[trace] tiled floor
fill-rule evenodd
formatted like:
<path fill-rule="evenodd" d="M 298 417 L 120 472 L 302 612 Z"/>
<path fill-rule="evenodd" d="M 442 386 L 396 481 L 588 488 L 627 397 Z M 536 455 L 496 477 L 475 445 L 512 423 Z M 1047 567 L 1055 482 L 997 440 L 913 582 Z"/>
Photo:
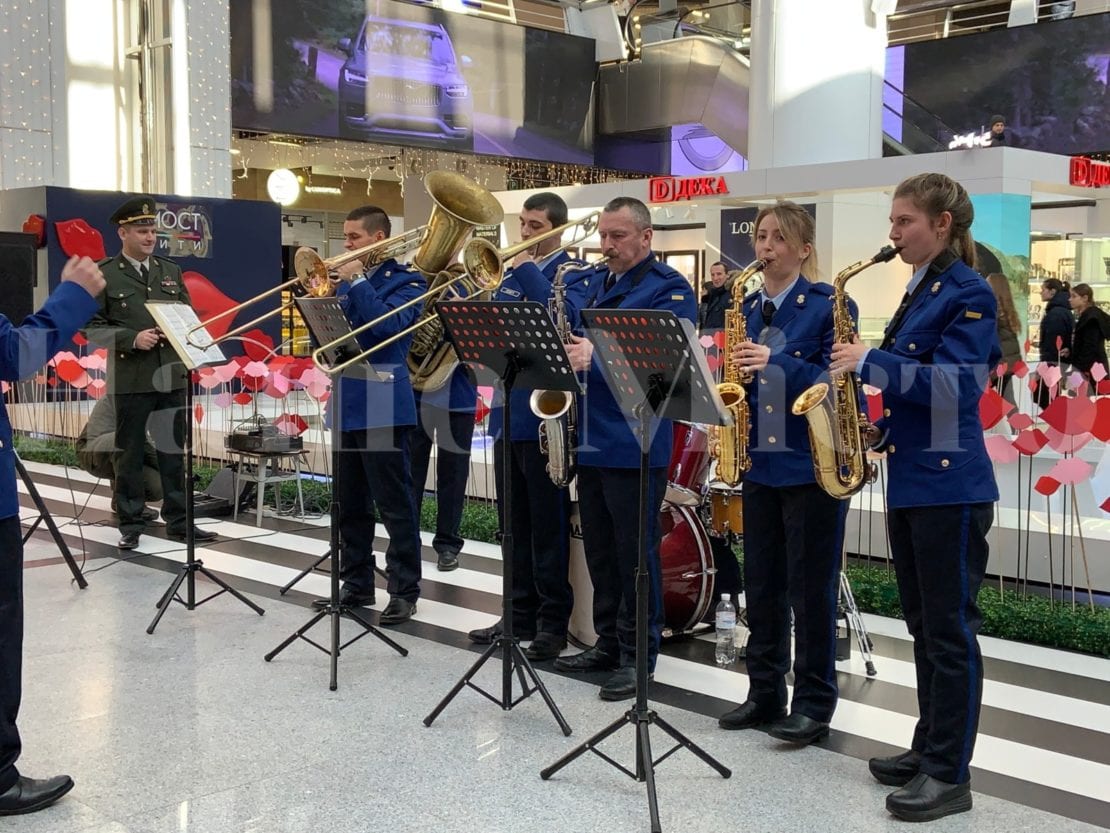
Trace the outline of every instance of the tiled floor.
<path fill-rule="evenodd" d="M 241 523 L 217 522 L 211 528 L 231 537 L 201 551 L 204 562 L 266 607 L 264 618 L 225 595 L 191 612 L 175 604 L 151 637 L 144 632 L 182 548 L 155 536 L 144 536 L 137 563 L 114 563 L 116 532 L 109 527 L 64 525 L 66 540 L 89 555 L 89 589 L 77 591 L 51 539 L 36 535 L 28 547 L 23 771 L 31 775 L 70 772 L 78 787 L 54 808 L 31 816 L 0 820 L 0 830 L 24 833 L 278 833 L 282 831 L 647 831 L 646 788 L 593 756 L 583 756 L 547 782 L 538 773 L 628 708 L 596 698 L 596 680 L 562 676 L 541 664 L 541 675 L 575 733 L 566 739 L 538 696 L 506 712 L 470 690 L 460 694 L 429 729 L 421 722 L 478 655 L 466 649 L 465 630 L 494 622 L 499 604 L 499 555 L 489 546 L 468 546 L 460 570 L 442 575 L 426 560 L 424 595 L 415 621 L 390 632 L 411 652 L 404 659 L 370 636 L 349 647 L 340 658 L 338 691 L 328 691 L 328 657 L 300 642 L 268 663 L 261 658 L 309 618 L 308 594 L 327 591 L 327 577 L 312 574 L 284 599 L 276 591 L 327 542 L 324 523 L 293 524 L 270 519 L 260 532 L 249 515 Z M 660 814 L 666 831 L 881 830 L 899 825 L 882 810 L 886 789 L 869 780 L 864 759 L 906 741 L 914 716 L 912 661 L 901 623 L 867 617 L 876 645 L 877 680 L 867 680 L 856 657 L 841 666 L 842 700 L 828 744 L 792 751 L 759 732 L 724 733 L 714 719 L 745 693 L 743 669 L 714 667 L 711 644 L 701 639 L 669 645 L 659 663 L 651 700 L 665 718 L 733 770 L 726 781 L 685 750 L 672 755 L 658 769 Z M 986 639 L 987 671 L 983 724 L 975 761 L 976 811 L 929 825 L 937 831 L 1093 830 L 1085 821 L 1110 826 L 1110 662 Z M 71 482 L 86 521 L 105 521 L 109 496 L 78 473 L 28 465 L 59 524 L 72 515 Z M 604 747 L 625 765 L 632 766 L 633 735 L 625 728 Z M 481 677 L 496 692 L 499 666 L 490 663 Z M 668 748 L 663 732 L 653 729 L 656 756 Z M 319 625 L 313 635 L 326 644 L 329 630 Z"/>

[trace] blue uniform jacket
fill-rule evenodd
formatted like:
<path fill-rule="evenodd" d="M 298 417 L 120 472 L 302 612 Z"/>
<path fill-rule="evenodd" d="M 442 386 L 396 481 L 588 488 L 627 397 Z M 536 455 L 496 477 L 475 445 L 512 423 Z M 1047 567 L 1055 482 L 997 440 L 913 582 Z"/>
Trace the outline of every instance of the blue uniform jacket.
<path fill-rule="evenodd" d="M 883 450 L 888 454 L 889 479 L 887 505 L 892 508 L 990 502 L 999 499 L 993 466 L 986 452 L 978 405 L 989 375 L 1001 356 L 996 327 L 996 299 L 984 278 L 946 251 L 933 262 L 896 332 L 885 335 L 882 348 L 868 351 L 860 371 L 864 382 L 883 390 L 884 416 L 876 423 L 885 433 Z"/>
<path fill-rule="evenodd" d="M 30 377 L 61 349 L 85 323 L 89 321 L 99 308 L 97 300 L 76 283 L 63 282 L 53 292 L 38 312 L 30 316 L 17 328 L 7 317 L 0 315 L 0 380 L 13 381 Z M 12 426 L 2 398 L 0 398 L 0 520 L 18 515 L 19 507 L 15 476 L 15 454 L 12 437 Z"/>
<path fill-rule="evenodd" d="M 551 297 L 551 285 L 558 268 L 572 259 L 564 252 L 560 252 L 546 264 L 542 270 L 533 263 L 525 263 L 509 272 L 492 300 L 501 302 L 534 301 L 547 305 Z M 512 403 L 512 423 L 510 437 L 512 441 L 538 441 L 539 418 L 534 415 L 528 405 L 532 390 L 514 389 Z M 572 311 L 581 308 L 592 271 L 572 272 L 566 276 L 568 314 L 573 327 L 577 325 L 576 314 Z M 503 413 L 500 403 L 500 393 L 498 389 L 489 422 L 489 434 L 496 438 L 501 435 Z"/>
<path fill-rule="evenodd" d="M 791 486 L 815 483 L 815 478 L 806 418 L 792 415 L 790 409 L 797 396 L 815 383 L 828 380 L 827 370 L 833 341 L 833 288 L 830 284 L 810 281 L 800 275 L 789 296 L 783 299 L 770 325 L 765 327 L 762 320 L 761 297 L 758 291 L 744 298 L 744 311 L 749 339 L 770 346 L 771 352 L 767 369 L 757 373 L 747 388 L 752 427 L 749 442 L 752 467 L 744 479 L 768 486 Z M 854 301 L 848 300 L 853 323 L 858 323 L 858 310 Z"/>
<path fill-rule="evenodd" d="M 447 384 L 433 390 L 413 391 L 423 406 L 431 406 L 445 411 L 474 413 L 476 409 L 477 391 L 472 371 L 463 363 L 459 363 L 451 375 Z"/>
<path fill-rule="evenodd" d="M 691 285 L 679 272 L 650 256 L 628 272 L 607 291 L 603 288 L 608 269 L 603 265 L 593 272 L 584 273 L 590 282 L 582 307 L 572 306 L 577 302 L 568 294 L 568 307 L 575 310 L 572 321 L 580 320 L 580 308 L 668 310 L 693 325 L 696 317 L 697 305 Z M 586 394 L 579 399 L 579 438 L 578 465 L 613 468 L 639 468 L 639 442 L 635 433 L 636 419 L 622 412 L 607 382 L 604 370 L 596 357 L 587 376 Z M 649 461 L 651 468 L 668 466 L 672 442 L 672 428 L 669 420 L 652 420 L 649 429 L 652 434 Z"/>
<path fill-rule="evenodd" d="M 391 378 L 382 382 L 344 377 L 341 382 L 341 429 L 346 431 L 393 426 L 410 426 L 416 424 L 415 404 L 406 362 L 411 337 L 406 337 L 372 354 L 369 358 L 374 370 L 391 374 Z M 382 263 L 365 279 L 352 284 L 343 283 L 336 293 L 353 329 L 396 308 L 426 291 L 426 281 L 419 272 L 400 265 L 391 259 Z M 420 311 L 420 304 L 415 304 L 393 315 L 359 337 L 359 343 L 366 350 L 414 323 Z"/>

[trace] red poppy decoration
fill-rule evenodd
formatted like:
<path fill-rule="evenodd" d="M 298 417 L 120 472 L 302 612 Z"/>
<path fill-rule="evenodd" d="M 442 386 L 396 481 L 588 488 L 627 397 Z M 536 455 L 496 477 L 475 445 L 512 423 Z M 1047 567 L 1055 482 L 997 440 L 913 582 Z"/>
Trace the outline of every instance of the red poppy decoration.
<path fill-rule="evenodd" d="M 1014 406 L 1005 399 L 1001 395 L 994 387 L 988 387 L 981 397 L 979 404 L 979 412 L 981 423 L 984 429 L 989 429 L 998 424 Z"/>
<path fill-rule="evenodd" d="M 1104 442 L 1110 442 L 1110 398 L 1100 398 L 1096 404 L 1096 415 L 1090 432 L 1098 439 Z"/>
<path fill-rule="evenodd" d="M 273 339 L 260 329 L 256 328 L 243 333 L 243 350 L 252 361 L 265 361 L 272 353 L 274 345 Z"/>
<path fill-rule="evenodd" d="M 252 401 L 253 397 L 251 393 L 245 391 L 241 391 L 233 396 L 233 403 L 243 406 L 248 405 Z"/>
<path fill-rule="evenodd" d="M 72 338 L 73 343 L 78 346 L 87 346 L 89 342 L 85 336 L 80 333 L 76 333 Z"/>
<path fill-rule="evenodd" d="M 197 425 L 201 424 L 205 413 L 203 405 L 199 403 L 196 403 L 194 409 L 194 419 Z"/>
<path fill-rule="evenodd" d="M 1096 407 L 1094 402 L 1084 395 L 1074 397 L 1066 396 L 1057 396 L 1041 414 L 1041 418 L 1050 426 L 1063 434 L 1074 435 L 1091 431 L 1096 417 Z"/>
<path fill-rule="evenodd" d="M 55 371 L 61 379 L 71 385 L 75 385 L 84 377 L 86 385 L 87 379 L 86 371 L 76 359 L 65 359 L 56 364 Z"/>
<path fill-rule="evenodd" d="M 1039 429 L 1033 428 L 1019 433 L 1013 442 L 1014 447 L 1021 453 L 1031 457 L 1036 454 L 1048 443 L 1048 438 L 1044 432 Z"/>
<path fill-rule="evenodd" d="M 1013 375 L 1019 378 L 1024 378 L 1028 375 L 1029 371 L 1028 365 L 1023 360 L 1019 360 L 1014 363 L 1012 370 Z M 1028 346 L 1026 348 L 1028 351 Z"/>
<path fill-rule="evenodd" d="M 1030 415 L 1019 411 L 1015 411 L 1009 415 L 1008 420 L 1010 425 L 1015 431 L 1020 432 L 1030 428 L 1033 424 L 1033 420 Z"/>
<path fill-rule="evenodd" d="M 99 231 L 93 228 L 82 218 L 55 222 L 55 229 L 63 252 L 68 256 L 86 256 L 98 261 L 104 259 L 106 255 L 102 236 Z"/>
<path fill-rule="evenodd" d="M 1008 363 L 1001 361 L 997 366 L 995 370 L 995 376 L 1001 377 L 1005 375 L 1008 369 Z"/>
<path fill-rule="evenodd" d="M 1110 496 L 1100 504 L 1100 509 L 1105 512 L 1110 513 Z"/>
<path fill-rule="evenodd" d="M 286 413 L 278 417 L 274 423 L 278 430 L 284 434 L 291 436 L 298 436 L 308 429 L 308 424 L 299 414 L 291 413 Z"/>
<path fill-rule="evenodd" d="M 1046 475 L 1039 478 L 1033 488 L 1039 493 L 1047 497 L 1053 495 L 1060 487 L 1060 482 L 1051 477 Z"/>
<path fill-rule="evenodd" d="M 226 312 L 235 306 L 237 302 L 227 296 L 201 273 L 192 270 L 183 272 L 183 280 L 192 305 L 201 321 L 208 321 L 218 315 Z M 212 338 L 218 338 L 224 335 L 231 329 L 236 315 L 224 315 L 208 323 L 206 329 Z"/>
<path fill-rule="evenodd" d="M 1073 454 L 1086 445 L 1093 439 L 1093 435 L 1089 433 L 1071 434 L 1063 434 L 1050 427 L 1046 431 L 1050 447 L 1061 454 Z"/>
<path fill-rule="evenodd" d="M 480 423 L 488 416 L 491 411 L 483 399 L 479 397 L 476 404 L 475 415 L 475 423 Z"/>
<path fill-rule="evenodd" d="M 22 232 L 35 235 L 35 247 L 40 249 L 44 247 L 46 243 L 46 219 L 43 215 L 35 214 L 30 214 L 24 222 L 22 226 Z"/>

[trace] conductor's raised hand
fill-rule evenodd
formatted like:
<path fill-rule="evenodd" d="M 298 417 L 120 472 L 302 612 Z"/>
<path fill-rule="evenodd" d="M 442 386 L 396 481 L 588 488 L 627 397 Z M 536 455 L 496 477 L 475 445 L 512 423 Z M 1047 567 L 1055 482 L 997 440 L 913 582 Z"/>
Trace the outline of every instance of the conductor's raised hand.
<path fill-rule="evenodd" d="M 74 255 L 68 261 L 63 268 L 61 276 L 62 282 L 73 282 L 85 289 L 92 296 L 98 296 L 105 288 L 106 282 L 100 269 L 96 262 L 86 256 L 81 257 Z"/>

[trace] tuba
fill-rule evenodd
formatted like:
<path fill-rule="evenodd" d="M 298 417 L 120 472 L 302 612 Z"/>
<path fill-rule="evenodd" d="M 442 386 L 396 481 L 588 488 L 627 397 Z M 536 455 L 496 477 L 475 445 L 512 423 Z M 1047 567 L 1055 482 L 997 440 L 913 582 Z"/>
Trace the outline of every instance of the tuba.
<path fill-rule="evenodd" d="M 747 339 L 746 322 L 743 311 L 744 287 L 746 281 L 765 267 L 764 261 L 756 259 L 736 276 L 733 283 L 734 292 L 732 306 L 725 314 L 725 367 L 722 382 L 717 385 L 717 392 L 734 420 L 732 425 L 715 427 L 711 455 L 717 459 L 716 479 L 731 487 L 736 487 L 751 466 L 748 445 L 750 430 L 750 411 L 743 385 L 750 381 L 728 358 L 734 347 Z"/>
<path fill-rule="evenodd" d="M 433 281 L 430 288 L 431 297 L 419 322 L 408 353 L 407 363 L 413 388 L 418 391 L 436 390 L 446 384 L 458 363 L 453 347 L 445 340 L 442 323 L 433 308 L 435 301 L 464 297 L 458 292 L 453 290 L 449 296 L 445 291 L 451 282 L 449 273 L 441 272 Z M 560 244 L 561 250 L 579 244 L 596 230 L 600 212 L 593 212 L 580 219 L 550 230 L 508 248 L 500 249 L 484 238 L 473 238 L 465 246 L 462 256 L 462 268 L 473 284 L 491 289 L 464 296 L 469 300 L 488 301 L 499 286 L 504 274 L 504 263 L 548 238 L 562 234 L 568 229 L 579 227 L 572 240 Z"/>
<path fill-rule="evenodd" d="M 833 498 L 848 499 L 876 478 L 875 467 L 866 463 L 863 433 L 868 421 L 866 415 L 860 411 L 859 381 L 855 373 L 841 373 L 827 382 L 816 383 L 798 396 L 792 407 L 792 413 L 807 419 L 816 480 L 819 486 Z M 899 250 L 888 245 L 871 258 L 852 265 L 838 273 L 833 282 L 833 315 L 834 343 L 850 343 L 856 334 L 849 310 L 845 285 L 849 279 L 875 264 L 891 260 Z"/>
<path fill-rule="evenodd" d="M 575 475 L 577 439 L 577 403 L 573 393 L 559 390 L 537 390 L 532 392 L 528 403 L 532 413 L 541 419 L 538 432 L 541 453 L 548 458 L 546 469 L 548 475 L 556 487 L 561 488 L 569 484 Z M 593 269 L 596 264 L 583 264 L 569 261 L 559 266 L 552 282 L 552 295 L 549 305 L 551 317 L 564 344 L 568 343 L 571 329 L 566 309 L 566 289 L 565 280 L 568 273 Z"/>

